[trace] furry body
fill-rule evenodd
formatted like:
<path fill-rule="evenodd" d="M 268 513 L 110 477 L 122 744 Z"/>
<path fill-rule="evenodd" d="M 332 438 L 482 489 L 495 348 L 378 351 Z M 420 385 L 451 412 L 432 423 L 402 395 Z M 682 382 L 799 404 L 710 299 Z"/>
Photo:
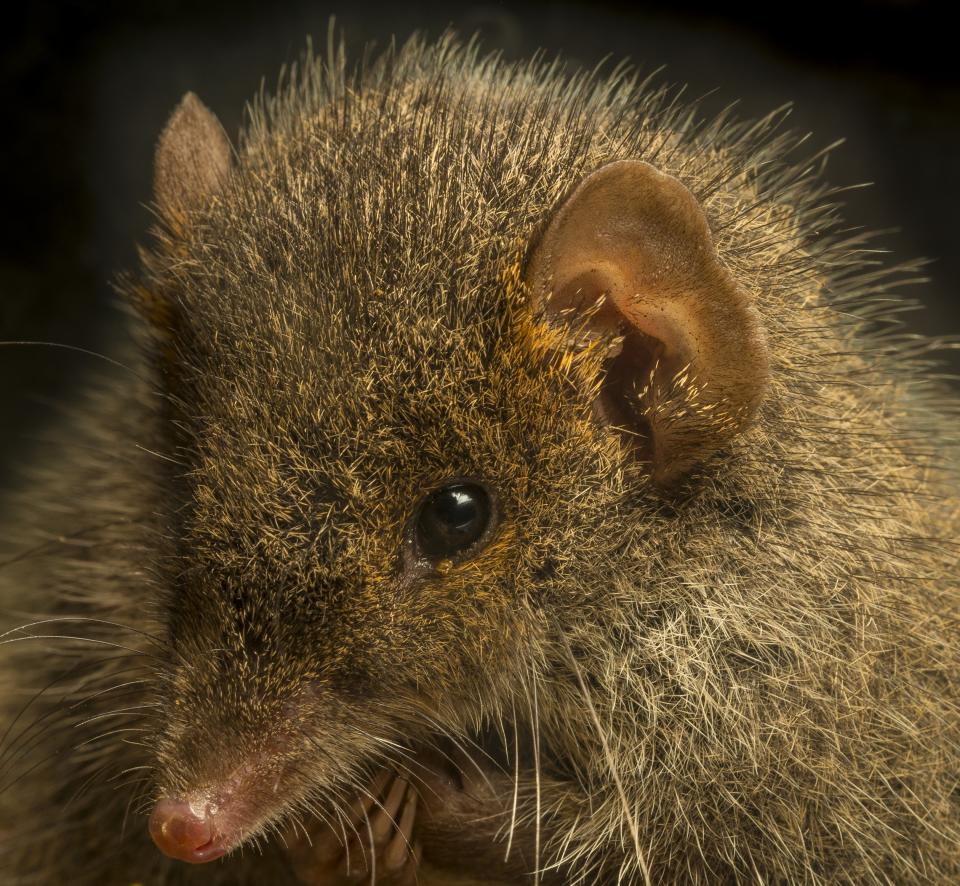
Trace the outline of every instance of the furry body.
<path fill-rule="evenodd" d="M 955 401 L 925 376 L 928 343 L 907 342 L 884 319 L 902 272 L 875 266 L 858 235 L 843 234 L 815 162 L 783 160 L 797 140 L 775 133 L 777 122 L 700 121 L 666 91 L 616 77 L 568 77 L 538 64 L 509 68 L 448 43 L 408 45 L 349 76 L 340 57 L 308 62 L 274 98 L 257 106 L 241 141 L 235 177 L 205 214 L 161 229 L 139 277 L 124 285 L 144 322 L 132 372 L 106 379 L 70 424 L 68 453 L 41 464 L 6 519 L 14 559 L 0 570 L 0 593 L 12 627 L 35 618 L 68 618 L 6 634 L 4 693 L 11 728 L 3 743 L 3 863 L 14 883 L 292 883 L 277 829 L 361 785 L 371 767 L 435 736 L 499 736 L 517 804 L 499 831 L 535 834 L 517 845 L 561 882 L 947 883 L 960 879 L 960 665 Z M 752 427 L 669 491 L 658 489 L 621 436 L 591 419 L 586 404 L 604 369 L 596 355 L 560 353 L 530 308 L 521 275 L 527 248 L 557 203 L 590 169 L 617 158 L 640 158 L 683 182 L 706 212 L 721 262 L 756 300 L 771 353 L 771 386 Z M 162 858 L 147 840 L 141 812 L 155 793 L 279 766 L 276 797 L 250 790 L 264 813 L 247 848 L 216 864 L 191 869 Z M 480 477 L 496 490 L 504 517 L 497 538 L 478 557 L 412 586 L 396 578 L 405 531 L 421 491 L 454 476 Z M 477 875 L 466 836 L 458 873 Z"/>

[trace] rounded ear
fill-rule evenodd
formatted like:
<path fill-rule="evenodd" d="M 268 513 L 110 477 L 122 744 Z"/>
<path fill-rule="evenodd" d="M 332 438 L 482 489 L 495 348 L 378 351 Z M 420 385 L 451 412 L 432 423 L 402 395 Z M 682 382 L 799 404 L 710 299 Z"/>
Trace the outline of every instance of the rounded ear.
<path fill-rule="evenodd" d="M 692 193 L 680 181 L 639 160 L 610 162 L 585 178 L 556 212 L 530 254 L 524 275 L 537 311 L 565 329 L 564 339 L 572 349 L 600 336 L 610 341 L 603 382 L 594 408 L 600 419 L 625 432 L 648 462 L 655 482 L 667 485 L 739 434 L 753 417 L 769 380 L 769 362 L 764 330 L 750 296 L 720 264 L 705 215 Z"/>
<path fill-rule="evenodd" d="M 228 138 L 217 118 L 192 92 L 187 92 L 173 112 L 158 141 L 155 155 L 154 174 L 154 199 L 165 221 L 176 231 L 182 231 L 189 214 L 208 205 L 222 189 L 232 169 L 232 149 Z"/>

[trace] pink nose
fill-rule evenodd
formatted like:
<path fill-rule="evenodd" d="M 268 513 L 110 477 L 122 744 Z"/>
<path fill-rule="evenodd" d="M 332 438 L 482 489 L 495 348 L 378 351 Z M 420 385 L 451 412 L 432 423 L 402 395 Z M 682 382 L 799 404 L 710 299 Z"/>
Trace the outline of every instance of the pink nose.
<path fill-rule="evenodd" d="M 152 838 L 159 849 L 170 857 L 190 863 L 204 863 L 224 855 L 227 850 L 223 837 L 218 833 L 208 812 L 198 815 L 187 801 L 171 798 L 163 798 L 157 802 L 149 821 L 149 830 Z"/>

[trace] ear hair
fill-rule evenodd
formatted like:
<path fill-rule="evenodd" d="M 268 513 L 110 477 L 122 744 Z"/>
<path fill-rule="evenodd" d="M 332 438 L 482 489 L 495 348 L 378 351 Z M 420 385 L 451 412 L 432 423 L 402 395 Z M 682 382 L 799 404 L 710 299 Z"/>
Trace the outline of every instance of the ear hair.
<path fill-rule="evenodd" d="M 607 164 L 584 178 L 554 215 L 527 262 L 526 277 L 536 309 L 568 329 L 567 345 L 576 347 L 578 337 L 608 337 L 612 342 L 600 395 L 594 407 L 600 419 L 628 434 L 660 485 L 671 482 L 742 432 L 755 413 L 769 382 L 769 361 L 764 331 L 750 296 L 719 262 L 707 219 L 694 196 L 681 182 L 641 161 L 623 160 Z"/>

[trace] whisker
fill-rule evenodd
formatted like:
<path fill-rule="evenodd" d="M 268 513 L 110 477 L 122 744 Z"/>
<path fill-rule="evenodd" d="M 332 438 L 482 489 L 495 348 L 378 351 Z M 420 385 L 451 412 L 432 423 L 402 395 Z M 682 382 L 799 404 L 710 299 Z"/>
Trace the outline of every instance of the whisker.
<path fill-rule="evenodd" d="M 48 762 L 61 756 L 61 751 L 58 750 L 45 757 L 42 758 L 35 763 L 11 781 L 7 782 L 6 784 L 0 785 L 0 796 L 40 766 Z"/>
<path fill-rule="evenodd" d="M 634 846 L 637 860 L 646 886 L 651 886 L 650 872 L 641 846 L 636 818 L 628 800 L 616 763 L 601 722 L 593 703 L 592 698 L 578 663 L 563 632 L 557 629 L 557 634 L 562 640 L 591 719 L 597 730 L 606 762 L 618 794 Z"/>
<path fill-rule="evenodd" d="M 146 384 L 151 383 L 131 367 L 119 361 L 104 354 L 78 346 L 64 343 L 44 341 L 22 340 L 5 340 L 0 342 L 0 347 L 46 347 L 79 353 L 96 358 L 130 373 L 136 378 Z"/>
<path fill-rule="evenodd" d="M 0 634 L 0 641 L 10 634 L 45 625 L 59 623 L 72 623 L 76 622 L 96 624 L 131 632 L 144 637 L 162 646 L 166 646 L 166 642 L 160 638 L 146 631 L 121 623 L 89 616 L 52 616 L 25 623 Z"/>
<path fill-rule="evenodd" d="M 74 543 L 85 534 L 118 525 L 131 525 L 131 520 L 112 520 L 102 523 L 84 527 L 71 533 L 63 534 L 52 538 L 48 538 L 38 544 L 24 550 L 6 560 L 0 562 L 0 568 L 8 566 L 27 559 L 31 556 L 42 552 L 46 549 L 52 549 L 59 545 Z"/>
<path fill-rule="evenodd" d="M 533 735 L 534 772 L 536 796 L 536 809 L 534 855 L 535 866 L 534 873 L 534 886 L 538 886 L 540 879 L 541 823 L 541 787 L 540 752 L 539 709 L 537 687 L 537 676 L 535 666 L 532 666 L 532 697 L 528 695 L 528 701 L 532 701 L 531 720 Z"/>
<path fill-rule="evenodd" d="M 72 804 L 83 795 L 88 788 L 99 775 L 110 765 L 110 760 L 104 762 L 94 770 L 92 774 L 86 778 L 73 794 L 69 798 L 62 808 L 62 814 L 66 814 Z"/>
<path fill-rule="evenodd" d="M 372 829 L 372 825 L 368 814 L 365 810 L 364 817 L 367 829 L 370 853 L 370 882 L 376 884 L 376 855 L 374 839 Z"/>
<path fill-rule="evenodd" d="M 150 777 L 145 777 L 140 780 L 139 787 L 135 790 L 131 791 L 130 796 L 126 804 L 120 830 L 121 836 L 125 835 L 127 825 L 130 815 L 131 809 L 135 803 L 141 802 L 139 798 L 143 795 L 144 801 L 146 798 L 145 793 L 150 784 Z M 136 768 L 152 768 L 150 767 L 133 767 Z"/>
<path fill-rule="evenodd" d="M 116 716 L 123 716 L 143 709 L 144 708 L 154 706 L 150 703 L 144 703 L 146 704 L 136 705 L 125 708 L 118 709 L 94 715 L 83 721 L 73 724 L 73 728 L 80 728 L 98 720 Z"/>
<path fill-rule="evenodd" d="M 151 770 L 155 767 L 151 765 L 145 764 L 141 765 L 126 767 L 107 781 L 113 781 L 122 776 L 134 771 L 143 770 Z"/>
<path fill-rule="evenodd" d="M 64 728 L 73 728 L 75 724 L 64 724 L 53 721 L 46 724 L 43 728 L 26 739 L 22 735 L 18 737 L 18 742 L 10 748 L 10 754 L 3 764 L 3 769 L 8 769 L 23 759 L 27 757 L 49 737 L 49 732 L 57 727 Z"/>
<path fill-rule="evenodd" d="M 0 640 L 0 645 L 5 645 L 32 640 L 69 640 L 120 649 L 135 655 L 142 655 L 153 658 L 157 657 L 143 651 L 134 649 L 114 642 L 93 638 L 70 635 L 52 635 L 36 634 Z"/>
<path fill-rule="evenodd" d="M 517 820 L 520 773 L 520 760 L 519 737 L 514 699 L 511 699 L 514 747 L 513 788 L 509 834 L 505 851 L 504 862 L 509 859 L 514 837 Z"/>
<path fill-rule="evenodd" d="M 75 751 L 94 743 L 100 741 L 105 738 L 116 734 L 134 732 L 144 732 L 149 731 L 145 728 L 141 727 L 125 727 L 105 732 L 77 744 L 71 748 Z"/>
<path fill-rule="evenodd" d="M 96 660 L 92 662 L 79 662 L 62 674 L 32 697 L 21 709 L 7 730 L 0 745 L 3 750 L 0 754 L 0 763 L 22 743 L 30 732 L 50 717 L 63 712 L 60 708 L 52 707 L 21 730 L 5 749 L 4 746 L 14 725 L 31 705 L 32 705 L 47 691 L 62 680 L 66 679 L 75 673 L 81 667 L 98 667 L 108 662 L 117 661 L 128 656 L 122 655 Z M 73 710 L 81 706 L 97 695 L 101 695 L 115 687 L 111 687 L 77 702 L 70 706 L 68 710 Z M 140 669 L 141 665 L 114 672 L 111 676 L 116 676 L 120 674 Z M 50 723 L 41 730 L 41 734 L 48 730 Z"/>

